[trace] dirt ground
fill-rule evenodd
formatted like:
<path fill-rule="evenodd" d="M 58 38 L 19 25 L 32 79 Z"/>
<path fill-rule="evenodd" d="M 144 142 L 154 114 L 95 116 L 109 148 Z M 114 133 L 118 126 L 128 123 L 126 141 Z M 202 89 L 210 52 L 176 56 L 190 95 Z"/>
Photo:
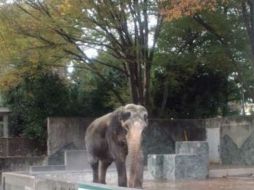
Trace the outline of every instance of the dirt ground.
<path fill-rule="evenodd" d="M 210 179 L 199 181 L 184 181 L 178 182 L 158 181 L 145 181 L 144 184 L 144 189 L 149 190 L 201 190 L 253 190 L 254 188 L 254 178 L 252 177 L 240 177 L 236 178 L 222 178 Z"/>
<path fill-rule="evenodd" d="M 144 182 L 143 186 L 145 190 L 254 190 L 254 176 L 250 175 L 231 177 L 216 178 L 212 178 L 204 180 L 195 180 L 173 181 L 163 181 L 153 180 L 150 174 L 146 170 L 144 173 Z M 51 174 L 47 174 L 41 175 L 47 178 L 79 183 L 92 182 L 92 174 L 89 170 L 85 172 L 67 172 Z M 115 186 L 117 183 L 117 175 L 115 170 L 108 171 L 107 180 L 107 184 Z"/>

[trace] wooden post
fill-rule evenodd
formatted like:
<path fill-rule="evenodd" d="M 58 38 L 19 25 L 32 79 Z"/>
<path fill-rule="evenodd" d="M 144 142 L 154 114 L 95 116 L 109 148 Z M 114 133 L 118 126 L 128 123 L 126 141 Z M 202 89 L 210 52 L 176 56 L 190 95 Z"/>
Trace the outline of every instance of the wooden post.
<path fill-rule="evenodd" d="M 9 137 L 8 128 L 8 114 L 4 115 L 3 116 L 3 136 L 4 138 L 8 138 Z"/>

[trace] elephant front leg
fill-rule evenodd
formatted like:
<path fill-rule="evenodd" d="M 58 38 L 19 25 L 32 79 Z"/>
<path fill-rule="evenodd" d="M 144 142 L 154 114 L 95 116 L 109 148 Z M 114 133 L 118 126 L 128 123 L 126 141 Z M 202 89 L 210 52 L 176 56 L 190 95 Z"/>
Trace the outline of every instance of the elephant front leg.
<path fill-rule="evenodd" d="M 118 176 L 118 185 L 123 187 L 127 187 L 127 177 L 126 170 L 125 161 L 117 160 L 116 161 L 116 165 Z"/>

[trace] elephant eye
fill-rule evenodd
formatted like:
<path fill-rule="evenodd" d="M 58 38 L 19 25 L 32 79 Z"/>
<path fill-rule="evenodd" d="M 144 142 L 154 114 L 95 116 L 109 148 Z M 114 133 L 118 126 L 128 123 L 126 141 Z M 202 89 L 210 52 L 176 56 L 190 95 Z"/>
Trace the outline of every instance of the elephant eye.
<path fill-rule="evenodd" d="M 124 121 L 130 118 L 131 114 L 131 112 L 123 112 L 122 115 L 122 120 Z"/>

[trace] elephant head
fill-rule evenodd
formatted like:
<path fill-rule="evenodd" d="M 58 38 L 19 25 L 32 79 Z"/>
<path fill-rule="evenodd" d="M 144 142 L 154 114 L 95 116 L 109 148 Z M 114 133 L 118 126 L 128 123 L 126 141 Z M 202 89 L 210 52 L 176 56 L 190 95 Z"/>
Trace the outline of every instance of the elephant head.
<path fill-rule="evenodd" d="M 144 129 L 148 126 L 148 113 L 145 107 L 144 107 L 140 105 L 130 104 L 125 105 L 127 106 L 122 107 L 120 114 L 121 127 L 123 127 L 126 131 L 126 139 L 128 148 L 128 152 L 130 160 L 130 166 L 129 177 L 128 186 L 131 187 L 142 187 L 143 179 L 143 152 L 141 147 L 142 137 L 142 133 Z"/>

